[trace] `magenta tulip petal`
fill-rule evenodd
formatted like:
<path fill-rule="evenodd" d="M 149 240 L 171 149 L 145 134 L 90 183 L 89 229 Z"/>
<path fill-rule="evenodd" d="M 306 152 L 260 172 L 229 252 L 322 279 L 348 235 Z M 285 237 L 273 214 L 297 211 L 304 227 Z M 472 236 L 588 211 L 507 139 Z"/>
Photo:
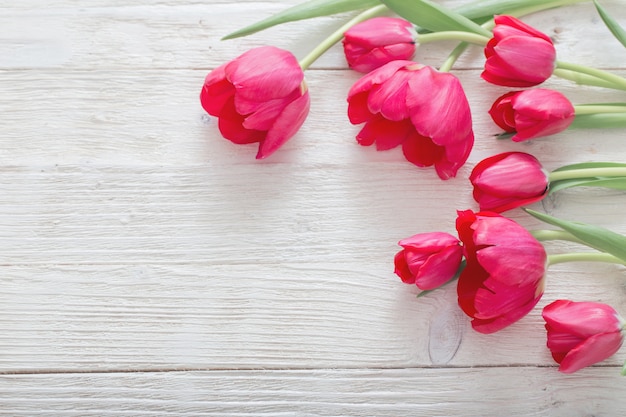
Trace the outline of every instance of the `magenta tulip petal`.
<path fill-rule="evenodd" d="M 395 60 L 407 60 L 412 56 L 416 48 L 415 41 L 416 33 L 411 23 L 403 19 L 390 17 L 376 17 L 355 25 L 345 32 L 343 41 L 344 53 L 350 68 L 360 72 L 367 73 Z"/>
<path fill-rule="evenodd" d="M 574 302 L 567 300 L 556 300 L 543 308 L 542 315 L 546 322 L 545 327 L 547 331 L 547 346 L 550 350 L 555 361 L 560 364 L 559 371 L 566 373 L 572 373 L 586 367 L 607 359 L 619 350 L 623 342 L 622 330 L 624 322 L 614 309 L 606 304 L 594 302 Z"/>
<path fill-rule="evenodd" d="M 461 264 L 463 250 L 458 239 L 446 233 L 434 232 L 418 234 L 404 239 L 398 243 L 404 248 L 394 256 L 395 273 L 406 283 L 417 285 L 420 289 L 429 290 L 439 287 L 454 277 Z"/>
<path fill-rule="evenodd" d="M 277 150 L 298 131 L 304 122 L 309 111 L 310 104 L 310 100 L 308 92 L 286 106 L 271 128 L 268 130 L 266 138 L 261 144 L 256 159 L 262 159 L 268 157 Z"/>
<path fill-rule="evenodd" d="M 498 85 L 513 87 L 528 87 L 540 84 L 549 78 L 555 69 L 556 59 L 556 50 L 549 37 L 511 16 L 496 16 L 493 32 L 494 36 L 486 45 L 484 52 L 486 58 L 484 70 L 480 77 L 491 83 Z"/>
<path fill-rule="evenodd" d="M 300 87 L 304 76 L 302 71 L 296 59 L 290 52 L 270 46 L 263 46 L 248 51 L 229 63 L 225 69 L 227 77 L 235 87 L 241 96 L 258 101 L 263 101 L 287 96 Z"/>
<path fill-rule="evenodd" d="M 218 117 L 218 127 L 223 136 L 234 143 L 241 144 L 260 142 L 257 158 L 267 157 L 294 135 L 303 123 L 309 111 L 309 98 L 302 70 L 297 60 L 290 52 L 269 46 L 251 49 L 228 63 L 217 68 L 208 74 L 200 94 L 201 105 L 210 115 Z"/>
<path fill-rule="evenodd" d="M 472 320 L 472 325 L 475 330 L 484 333 L 499 331 L 525 316 L 537 303 L 543 294 L 547 255 L 542 245 L 525 229 L 512 220 L 490 212 L 474 213 L 468 210 L 457 214 L 457 230 L 464 247 L 464 253 L 467 265 L 460 276 L 457 288 L 459 306 Z"/>

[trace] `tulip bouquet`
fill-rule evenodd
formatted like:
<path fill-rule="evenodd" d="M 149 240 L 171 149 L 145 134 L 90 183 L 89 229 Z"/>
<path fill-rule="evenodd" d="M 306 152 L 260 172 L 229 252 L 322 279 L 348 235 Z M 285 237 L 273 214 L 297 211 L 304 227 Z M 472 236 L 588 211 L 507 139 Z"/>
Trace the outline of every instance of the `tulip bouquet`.
<path fill-rule="evenodd" d="M 419 167 L 432 167 L 441 180 L 453 179 L 468 159 L 475 141 L 470 105 L 459 79 L 450 70 L 469 44 L 481 45 L 485 58 L 481 79 L 491 84 L 517 89 L 503 94 L 486 110 L 503 133 L 497 138 L 510 138 L 514 142 L 533 140 L 575 128 L 626 127 L 626 103 L 574 104 L 561 92 L 537 86 L 554 76 L 601 89 L 626 90 L 626 79 L 606 71 L 558 60 L 556 49 L 550 37 L 520 20 L 525 15 L 586 0 L 476 0 L 452 11 L 430 0 L 311 0 L 227 35 L 224 39 L 250 35 L 277 24 L 355 10 L 361 11 L 299 61 L 291 52 L 271 46 L 254 48 L 208 73 L 199 97 L 204 111 L 217 118 L 221 135 L 235 144 L 258 144 L 258 160 L 272 155 L 300 129 L 309 113 L 310 99 L 304 71 L 332 46 L 341 41 L 348 68 L 364 74 L 347 93 L 347 120 L 354 125 L 362 125 L 355 142 L 382 151 L 400 147 L 406 160 Z M 421 288 L 420 296 L 456 279 L 459 308 L 471 319 L 472 328 L 481 333 L 494 333 L 518 321 L 535 307 L 543 295 L 550 264 L 577 261 L 609 262 L 626 266 L 626 237 L 596 226 L 563 220 L 525 208 L 552 193 L 571 187 L 601 187 L 626 190 L 626 163 L 588 162 L 568 165 L 548 172 L 536 157 L 526 152 L 505 152 L 488 157 L 474 166 L 469 178 L 480 211 L 458 210 L 455 236 L 445 232 L 422 232 L 399 241 L 401 249 L 394 258 L 395 272 L 403 282 Z M 557 300 L 543 308 L 549 348 L 561 371 L 570 373 L 603 360 L 616 353 L 623 342 L 624 321 L 612 307 L 600 303 Z M 460 42 L 438 69 L 413 60 L 418 45 L 445 40 Z M 500 213 L 522 207 L 528 214 L 558 229 L 530 231 Z M 590 247 L 594 252 L 548 254 L 542 241 L 563 240 Z M 596 10 L 612 34 L 626 47 L 626 33 L 601 5 L 594 1 Z"/>

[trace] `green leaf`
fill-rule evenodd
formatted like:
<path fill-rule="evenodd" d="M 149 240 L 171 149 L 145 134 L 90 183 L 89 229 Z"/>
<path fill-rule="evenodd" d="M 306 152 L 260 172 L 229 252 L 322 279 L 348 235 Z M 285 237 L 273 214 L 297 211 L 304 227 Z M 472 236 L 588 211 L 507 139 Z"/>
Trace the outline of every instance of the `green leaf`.
<path fill-rule="evenodd" d="M 610 162 L 585 162 L 583 163 L 579 163 L 563 166 L 554 170 L 554 172 L 560 171 L 577 170 L 581 169 L 600 168 L 619 168 L 626 167 L 626 163 Z"/>
<path fill-rule="evenodd" d="M 310 1 L 291 7 L 260 21 L 229 34 L 221 39 L 224 40 L 246 36 L 277 25 L 289 22 L 330 15 L 349 11 L 369 8 L 380 4 L 380 0 L 310 0 Z"/>
<path fill-rule="evenodd" d="M 626 178 L 622 177 L 618 177 L 616 178 L 583 178 L 555 181 L 550 183 L 549 193 L 556 192 L 568 188 L 579 186 L 608 188 L 622 190 L 626 190 Z"/>
<path fill-rule="evenodd" d="M 487 17 L 491 18 L 495 15 L 502 14 L 508 14 L 517 10 L 536 7 L 541 7 L 542 9 L 546 9 L 550 7 L 550 1 L 542 0 L 476 0 L 465 4 L 454 10 L 470 19 L 475 20 Z M 560 4 L 556 4 L 551 7 L 558 7 L 562 5 L 562 1 Z M 587 0 L 578 0 L 582 2 Z M 577 2 L 575 0 L 571 3 Z"/>
<path fill-rule="evenodd" d="M 607 12 L 596 0 L 594 0 L 594 4 L 600 16 L 608 28 L 615 37 L 622 45 L 626 47 L 626 32 Z"/>
<path fill-rule="evenodd" d="M 626 236 L 622 235 L 601 227 L 579 222 L 572 222 L 556 218 L 552 216 L 529 209 L 524 208 L 525 211 L 534 217 L 544 222 L 561 228 L 577 238 L 586 245 L 597 250 L 608 253 L 626 262 Z"/>
<path fill-rule="evenodd" d="M 492 33 L 466 17 L 460 14 L 435 3 L 429 0 L 382 0 L 380 1 L 400 16 L 427 30 L 434 31 L 463 31 L 476 33 L 490 38 Z"/>

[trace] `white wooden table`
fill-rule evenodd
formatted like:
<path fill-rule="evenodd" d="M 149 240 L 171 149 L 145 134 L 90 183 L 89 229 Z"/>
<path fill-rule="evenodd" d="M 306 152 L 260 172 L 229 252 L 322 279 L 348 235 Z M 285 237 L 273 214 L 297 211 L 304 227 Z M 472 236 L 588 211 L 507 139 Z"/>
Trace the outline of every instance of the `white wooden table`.
<path fill-rule="evenodd" d="M 397 240 L 415 233 L 438 230 L 454 233 L 456 209 L 476 209 L 467 178 L 473 164 L 487 156 L 512 149 L 535 153 L 548 169 L 583 161 L 625 161 L 625 130 L 576 130 L 521 145 L 493 139 L 499 132 L 486 113 L 492 101 L 506 90 L 481 81 L 482 50 L 470 49 L 453 69 L 465 86 L 475 117 L 476 147 L 455 180 L 440 181 L 432 169 L 418 169 L 404 160 L 399 149 L 381 153 L 354 143 L 358 128 L 347 123 L 345 94 L 359 75 L 346 69 L 340 47 L 334 48 L 305 73 L 312 97 L 312 110 L 300 133 L 266 161 L 255 161 L 256 146 L 236 146 L 221 138 L 214 119 L 204 114 L 197 98 L 207 71 L 253 47 L 270 44 L 291 50 L 300 58 L 350 16 L 340 15 L 280 26 L 246 38 L 220 42 L 220 36 L 299 2 L 295 0 L 126 0 L 0 0 L 0 415 L 15 416 L 229 416 L 444 416 L 617 416 L 626 414 L 626 380 L 619 376 L 626 349 L 601 364 L 569 376 L 558 373 L 545 344 L 541 307 L 558 298 L 603 301 L 626 314 L 625 268 L 601 264 L 566 264 L 550 267 L 545 297 L 527 317 L 496 335 L 478 335 L 457 307 L 454 285 L 417 300 L 417 289 L 401 283 L 392 271 Z M 609 34 L 590 3 L 533 15 L 523 19 L 554 38 L 560 59 L 605 68 L 626 76 L 626 50 Z M 534 207 L 565 219 L 585 221 L 626 233 L 626 195 L 620 191 L 577 190 L 560 193 Z M 626 101 L 626 94 L 551 79 L 544 86 L 559 89 L 575 103 Z M 422 46 L 415 59 L 438 67 L 454 43 Z M 626 27 L 626 5 L 623 0 L 605 0 L 601 3 Z M 541 226 L 519 210 L 508 215 L 531 229 Z M 567 249 L 568 245 L 550 244 L 549 250 Z"/>

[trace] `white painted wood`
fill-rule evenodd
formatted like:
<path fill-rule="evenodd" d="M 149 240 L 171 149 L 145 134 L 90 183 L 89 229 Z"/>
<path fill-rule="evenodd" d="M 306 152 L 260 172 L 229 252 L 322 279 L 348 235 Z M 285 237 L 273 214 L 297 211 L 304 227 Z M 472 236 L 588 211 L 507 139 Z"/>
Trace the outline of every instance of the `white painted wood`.
<path fill-rule="evenodd" d="M 236 371 L 144 373 L 5 375 L 0 378 L 0 405 L 5 414 L 15 416 L 30 416 L 32 410 L 37 409 L 37 415 L 92 416 L 144 416 L 163 415 L 186 416 L 401 416 L 408 415 L 431 416 L 553 416 L 557 417 L 618 416 L 626 413 L 626 405 L 623 400 L 623 381 L 615 368 L 595 368 L 573 376 L 561 376 L 551 368 L 514 368 L 388 369 L 277 371 Z M 513 376 L 516 383 L 502 383 Z"/>
<path fill-rule="evenodd" d="M 255 161 L 256 146 L 236 146 L 221 138 L 214 119 L 204 115 L 197 99 L 206 72 L 256 45 L 271 44 L 290 49 L 300 58 L 351 13 L 276 27 L 247 38 L 220 42 L 220 36 L 299 1 L 56 0 L 0 1 L 0 375 L 0 415 L 557 415 L 622 415 L 626 409 L 619 367 L 626 357 L 624 350 L 600 365 L 573 376 L 559 375 L 546 348 L 540 307 L 557 298 L 608 302 L 626 315 L 624 268 L 612 265 L 570 264 L 550 267 L 545 298 L 527 318 L 496 335 L 477 335 L 456 306 L 453 285 L 418 300 L 416 289 L 401 283 L 393 273 L 392 259 L 399 239 L 422 231 L 454 231 L 455 209 L 474 208 L 467 177 L 474 163 L 499 151 L 522 150 L 537 154 L 548 169 L 589 160 L 624 161 L 623 130 L 578 130 L 523 144 L 493 139 L 498 132 L 486 113 L 493 100 L 508 89 L 486 85 L 479 77 L 483 53 L 475 47 L 454 66 L 472 105 L 477 142 L 469 161 L 454 180 L 441 182 L 431 169 L 418 169 L 405 161 L 399 150 L 380 152 L 354 144 L 358 128 L 347 123 L 345 96 L 358 75 L 347 70 L 338 45 L 306 72 L 313 109 L 299 134 L 268 160 Z M 626 76 L 625 51 L 609 34 L 589 3 L 537 14 L 524 19 L 554 37 L 560 59 L 607 68 Z M 626 234 L 623 191 L 569 190 L 533 206 L 560 217 L 595 223 Z M 563 80 L 551 80 L 544 85 L 561 90 L 575 103 L 624 101 L 624 93 L 577 86 Z M 438 66 L 454 43 L 421 46 L 416 60 Z M 601 3 L 626 27 L 624 0 L 606 0 Z M 517 210 L 509 215 L 531 229 L 544 226 Z M 573 244 L 549 243 L 553 253 L 580 249 Z"/>

